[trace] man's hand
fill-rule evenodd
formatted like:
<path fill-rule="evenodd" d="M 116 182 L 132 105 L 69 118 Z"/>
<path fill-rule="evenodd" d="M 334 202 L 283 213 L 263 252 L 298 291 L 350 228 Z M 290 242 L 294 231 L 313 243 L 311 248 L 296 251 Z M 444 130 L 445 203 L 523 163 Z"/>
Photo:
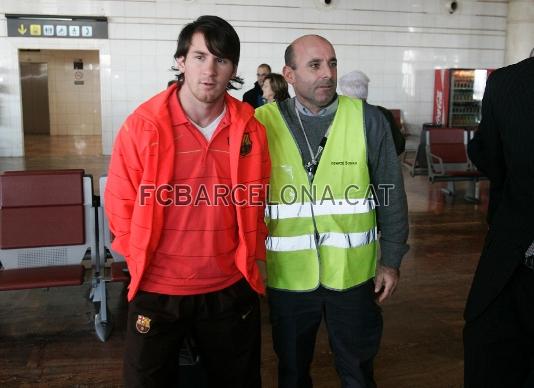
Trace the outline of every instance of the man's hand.
<path fill-rule="evenodd" d="M 377 298 L 377 302 L 381 303 L 384 301 L 394 293 L 398 284 L 400 273 L 399 269 L 378 265 L 376 276 L 374 280 L 375 284 L 375 293 Z"/>

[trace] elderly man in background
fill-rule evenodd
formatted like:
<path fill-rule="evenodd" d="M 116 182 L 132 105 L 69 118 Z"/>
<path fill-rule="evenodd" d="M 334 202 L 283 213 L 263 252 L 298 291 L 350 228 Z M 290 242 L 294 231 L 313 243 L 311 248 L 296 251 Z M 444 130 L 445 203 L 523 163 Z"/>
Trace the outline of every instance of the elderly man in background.
<path fill-rule="evenodd" d="M 361 99 L 366 101 L 368 96 L 368 85 L 370 81 L 368 77 L 361 71 L 356 70 L 342 76 L 339 81 L 339 85 L 341 90 L 344 95 Z M 376 105 L 376 106 L 382 113 L 388 121 L 395 146 L 397 155 L 399 155 L 405 151 L 405 139 L 391 112 L 386 108 Z"/>

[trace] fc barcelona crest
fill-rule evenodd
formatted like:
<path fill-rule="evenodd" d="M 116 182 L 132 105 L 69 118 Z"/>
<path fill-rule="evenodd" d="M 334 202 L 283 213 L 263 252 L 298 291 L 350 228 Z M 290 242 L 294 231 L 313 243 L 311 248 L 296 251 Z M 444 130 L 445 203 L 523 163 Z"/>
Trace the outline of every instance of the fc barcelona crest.
<path fill-rule="evenodd" d="M 139 333 L 144 334 L 148 333 L 150 329 L 150 327 L 151 319 L 147 317 L 142 315 L 138 315 L 136 323 L 136 328 Z"/>
<path fill-rule="evenodd" d="M 243 136 L 241 145 L 240 150 L 240 156 L 244 156 L 248 155 L 251 151 L 252 147 L 252 143 L 250 138 L 250 134 L 247 132 L 245 132 Z"/>

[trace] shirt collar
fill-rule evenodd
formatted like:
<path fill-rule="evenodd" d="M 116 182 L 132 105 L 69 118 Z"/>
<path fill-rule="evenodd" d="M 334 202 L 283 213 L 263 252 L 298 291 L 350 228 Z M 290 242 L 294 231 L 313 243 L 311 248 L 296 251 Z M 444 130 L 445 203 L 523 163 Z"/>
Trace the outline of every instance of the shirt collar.
<path fill-rule="evenodd" d="M 300 102 L 296 96 L 295 99 L 295 105 L 298 111 L 302 114 L 306 116 L 311 116 L 320 117 L 329 115 L 333 114 L 337 111 L 338 105 L 338 99 L 336 95 L 332 103 L 315 113 L 311 111 Z"/>

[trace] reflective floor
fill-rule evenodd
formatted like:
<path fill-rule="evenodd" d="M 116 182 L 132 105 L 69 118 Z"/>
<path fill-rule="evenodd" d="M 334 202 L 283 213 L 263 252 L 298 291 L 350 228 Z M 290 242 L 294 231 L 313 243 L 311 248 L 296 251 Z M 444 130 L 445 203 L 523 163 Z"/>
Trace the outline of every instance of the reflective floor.
<path fill-rule="evenodd" d="M 0 157 L 0 171 L 13 170 L 31 170 L 46 169 L 79 168 L 83 169 L 94 177 L 95 193 L 98 193 L 98 177 L 102 175 L 106 174 L 109 160 L 109 156 L 102 156 L 101 136 L 58 136 L 36 135 L 25 135 L 25 156 L 9 158 Z"/>
<path fill-rule="evenodd" d="M 481 184 L 482 203 L 477 205 L 463 200 L 466 184 L 457 184 L 457 197 L 445 197 L 440 190 L 445 184 L 430 185 L 425 177 L 404 175 L 410 210 L 410 250 L 401 269 L 401 282 L 398 290 L 391 300 L 383 304 L 384 332 L 381 348 L 375 364 L 376 380 L 380 388 L 457 388 L 462 386 L 463 367 L 461 337 L 463 307 L 486 229 L 484 218 L 487 204 L 487 183 Z M 121 364 L 126 306 L 121 284 L 110 284 L 109 304 L 116 324 L 109 342 L 101 343 L 95 338 L 93 324 L 93 306 L 87 300 L 89 284 L 77 287 L 0 292 L 0 387 L 37 386 L 69 387 L 76 386 L 121 386 Z M 75 139 L 51 139 L 37 138 L 27 143 L 27 158 L 0 158 L 0 169 L 83 168 L 97 178 L 105 170 L 109 159 L 100 155 L 99 139 L 86 137 Z M 316 347 L 312 372 L 315 388 L 339 387 L 325 330 L 321 328 Z M 267 305 L 263 302 L 263 345 L 262 368 L 264 388 L 276 388 L 276 358 L 272 349 Z"/>

